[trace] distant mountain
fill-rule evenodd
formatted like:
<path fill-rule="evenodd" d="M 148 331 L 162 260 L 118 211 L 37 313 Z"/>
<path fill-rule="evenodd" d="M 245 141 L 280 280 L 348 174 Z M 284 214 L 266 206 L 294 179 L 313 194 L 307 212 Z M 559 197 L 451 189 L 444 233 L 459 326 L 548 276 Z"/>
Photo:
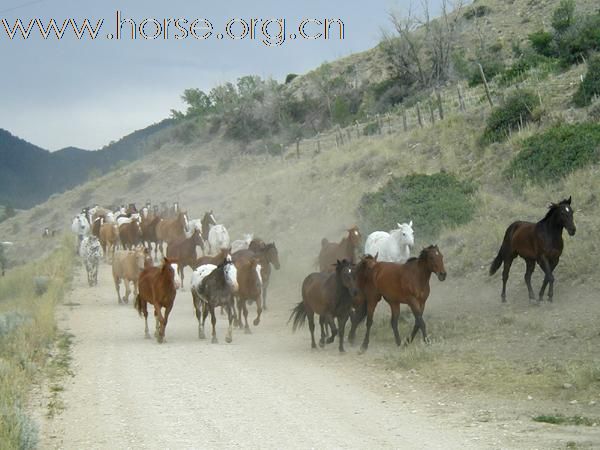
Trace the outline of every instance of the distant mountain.
<path fill-rule="evenodd" d="M 0 205 L 10 205 L 16 208 L 29 208 L 48 199 L 52 194 L 66 191 L 88 180 L 91 173 L 104 173 L 122 161 L 130 162 L 140 158 L 149 151 L 148 144 L 149 138 L 172 125 L 173 121 L 169 119 L 135 132 L 99 150 L 91 151 L 70 147 L 53 152 L 43 149 L 13 135 L 6 130 L 0 129 Z"/>

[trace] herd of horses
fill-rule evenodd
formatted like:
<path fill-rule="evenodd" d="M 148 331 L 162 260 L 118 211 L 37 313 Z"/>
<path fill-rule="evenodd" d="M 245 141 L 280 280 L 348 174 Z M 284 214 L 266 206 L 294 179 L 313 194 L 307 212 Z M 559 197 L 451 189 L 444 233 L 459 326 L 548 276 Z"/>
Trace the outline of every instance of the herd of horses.
<path fill-rule="evenodd" d="M 351 323 L 348 339 L 351 344 L 355 341 L 357 327 L 366 319 L 366 330 L 360 352 L 368 349 L 375 308 L 383 297 L 391 309 L 391 326 L 397 346 L 403 344 L 398 329 L 400 305 L 408 305 L 414 317 L 414 326 L 406 342 L 412 342 L 420 330 L 424 342 L 429 341 L 423 316 L 433 273 L 442 282 L 447 276 L 442 253 L 437 245 L 427 246 L 415 257 L 410 257 L 410 251 L 414 244 L 414 232 L 410 221 L 389 232 L 377 231 L 368 235 L 363 248 L 361 231 L 354 225 L 338 243 L 322 239 L 318 260 L 319 271 L 306 275 L 301 286 L 301 301 L 293 308 L 289 321 L 295 330 L 308 321 L 312 348 L 316 348 L 315 333 L 315 314 L 319 316 L 320 334 L 319 347 L 333 343 L 338 336 L 339 351 L 344 352 L 344 338 L 347 321 Z M 277 247 L 248 235 L 236 242 L 236 251 L 232 252 L 229 237 L 219 233 L 219 239 L 207 245 L 206 238 L 217 225 L 211 210 L 199 221 L 189 221 L 186 214 L 180 210 L 171 218 L 158 218 L 147 211 L 141 213 L 140 228 L 149 227 L 154 222 L 154 230 L 140 233 L 139 239 L 144 247 L 146 261 L 139 277 L 139 291 L 136 297 L 136 310 L 146 318 L 145 333 L 149 337 L 147 321 L 147 303 L 153 304 L 156 323 L 155 335 L 159 343 L 163 341 L 165 329 L 177 290 L 183 283 L 183 268 L 190 266 L 193 271 L 191 287 L 193 304 L 198 323 L 198 337 L 204 338 L 204 323 L 211 314 L 213 342 L 217 342 L 215 326 L 216 320 L 215 308 L 220 306 L 227 315 L 229 326 L 225 341 L 232 342 L 232 330 L 236 324 L 249 333 L 247 302 L 254 302 L 258 306 L 254 326 L 259 325 L 272 267 L 280 268 Z M 576 231 L 570 197 L 557 203 L 551 203 L 545 216 L 538 222 L 516 221 L 509 225 L 498 253 L 488 270 L 491 276 L 503 265 L 501 300 L 506 303 L 506 285 L 513 260 L 518 256 L 526 261 L 525 281 L 531 301 L 536 304 L 542 301 L 548 286 L 548 302 L 553 300 L 554 272 L 563 250 L 563 228 L 572 237 Z M 531 286 L 531 277 L 537 263 L 542 270 L 544 278 L 537 300 Z M 164 256 L 161 266 L 154 266 L 151 254 L 153 242 L 156 259 L 158 249 Z M 196 247 L 203 249 L 204 256 L 196 257 Z M 162 248 L 163 242 L 167 243 L 166 256 Z M 129 211 L 129 219 L 137 214 Z"/>

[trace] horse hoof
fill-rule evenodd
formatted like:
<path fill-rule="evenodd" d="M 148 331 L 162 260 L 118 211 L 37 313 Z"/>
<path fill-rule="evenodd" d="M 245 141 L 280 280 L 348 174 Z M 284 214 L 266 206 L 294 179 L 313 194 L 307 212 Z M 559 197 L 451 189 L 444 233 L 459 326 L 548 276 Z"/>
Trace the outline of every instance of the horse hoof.
<path fill-rule="evenodd" d="M 325 343 L 322 341 L 319 342 L 319 347 L 322 348 L 326 347 L 325 346 Z"/>
<path fill-rule="evenodd" d="M 360 355 L 364 354 L 367 350 L 367 347 L 363 346 L 361 346 L 361 347 L 358 353 L 360 354 L 358 355 Z"/>
<path fill-rule="evenodd" d="M 202 340 L 204 340 L 206 337 L 204 333 L 200 333 L 199 335 L 199 339 Z"/>
<path fill-rule="evenodd" d="M 164 342 L 164 338 L 160 336 L 157 337 L 157 341 L 160 345 L 161 344 Z"/>
<path fill-rule="evenodd" d="M 252 334 L 252 333 L 249 327 L 248 328 L 244 328 L 244 333 L 247 334 Z"/>
<path fill-rule="evenodd" d="M 424 340 L 425 344 L 430 345 L 432 342 L 430 338 L 428 337 L 424 338 Z"/>
<path fill-rule="evenodd" d="M 260 319 L 255 319 L 253 322 L 253 324 L 254 326 L 258 326 L 260 322 Z"/>
<path fill-rule="evenodd" d="M 218 343 L 218 339 L 215 337 L 214 336 L 211 340 L 212 345 L 213 344 L 217 344 Z"/>
<path fill-rule="evenodd" d="M 317 349 L 317 345 L 313 343 L 312 345 L 311 343 L 311 348 L 312 350 L 316 350 Z"/>
<path fill-rule="evenodd" d="M 330 344 L 334 342 L 335 338 L 336 337 L 329 337 L 326 341 L 327 344 Z"/>
<path fill-rule="evenodd" d="M 145 335 L 145 339 L 150 339 L 151 338 L 150 334 L 146 333 Z"/>
<path fill-rule="evenodd" d="M 231 336 L 227 336 L 225 339 L 226 343 L 230 343 L 232 342 L 232 338 Z"/>
<path fill-rule="evenodd" d="M 345 354 L 346 352 L 344 348 L 339 348 L 339 353 L 341 354 Z"/>

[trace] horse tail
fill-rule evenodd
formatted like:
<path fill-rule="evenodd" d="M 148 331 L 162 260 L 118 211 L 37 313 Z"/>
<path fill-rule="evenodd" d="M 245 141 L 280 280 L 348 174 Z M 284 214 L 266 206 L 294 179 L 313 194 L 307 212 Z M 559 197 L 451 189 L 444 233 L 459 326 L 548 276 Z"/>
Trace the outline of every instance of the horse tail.
<path fill-rule="evenodd" d="M 137 297 L 136 295 L 135 305 L 134 305 L 136 310 L 137 310 L 139 315 L 141 316 L 143 315 L 142 310 L 142 306 L 141 297 L 139 293 L 138 293 Z"/>
<path fill-rule="evenodd" d="M 511 242 L 512 235 L 515 229 L 517 224 L 513 222 L 507 229 L 505 233 L 503 241 L 497 255 L 491 264 L 489 271 L 489 275 L 494 275 L 499 268 L 501 267 L 508 252 L 510 252 Z"/>
<path fill-rule="evenodd" d="M 296 331 L 296 329 L 303 326 L 307 316 L 307 312 L 303 301 L 301 301 L 293 309 L 289 319 L 288 318 L 288 323 L 293 320 L 293 331 Z"/>

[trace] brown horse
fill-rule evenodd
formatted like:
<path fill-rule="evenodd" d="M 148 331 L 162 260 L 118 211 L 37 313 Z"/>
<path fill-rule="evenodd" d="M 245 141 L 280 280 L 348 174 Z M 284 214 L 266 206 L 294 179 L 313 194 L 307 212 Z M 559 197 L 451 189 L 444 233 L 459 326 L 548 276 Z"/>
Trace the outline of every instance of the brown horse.
<path fill-rule="evenodd" d="M 321 335 L 319 346 L 324 348 L 325 342 L 332 344 L 338 331 L 333 318 L 337 318 L 339 326 L 339 351 L 344 353 L 344 330 L 355 298 L 358 292 L 353 265 L 347 260 L 337 261 L 335 268 L 335 273 L 328 272 L 312 273 L 305 278 L 302 287 L 302 300 L 293 310 L 288 323 L 293 320 L 293 331 L 304 324 L 304 320 L 308 317 L 312 348 L 316 348 L 314 333 L 314 313 L 320 316 Z M 333 334 L 325 341 L 325 325 L 329 325 Z"/>
<path fill-rule="evenodd" d="M 349 336 L 350 343 L 354 340 L 357 325 L 367 316 L 367 329 L 361 349 L 361 353 L 368 349 L 369 339 L 375 308 L 382 296 L 391 307 L 391 325 L 397 346 L 401 345 L 401 340 L 398 330 L 398 321 L 400 310 L 400 304 L 406 304 L 410 307 L 415 319 L 415 323 L 409 341 L 411 343 L 420 328 L 424 341 L 428 341 L 425 323 L 422 316 L 424 311 L 426 301 L 430 293 L 429 285 L 431 274 L 435 273 L 440 281 L 445 281 L 446 273 L 443 262 L 443 256 L 437 246 L 429 246 L 423 250 L 418 258 L 411 258 L 404 264 L 385 262 L 377 262 L 376 258 L 369 255 L 362 259 L 356 270 L 358 287 L 361 292 L 362 304 L 358 309 L 352 321 L 352 326 Z"/>
<path fill-rule="evenodd" d="M 152 249 L 152 243 L 154 243 L 154 259 L 158 259 L 157 252 L 158 254 L 158 240 L 157 236 L 156 231 L 157 224 L 161 221 L 161 217 L 152 213 L 150 213 L 145 217 L 142 216 L 141 224 L 142 236 L 142 240 L 151 253 Z"/>
<path fill-rule="evenodd" d="M 186 212 L 179 212 L 175 218 L 161 220 L 156 226 L 156 236 L 159 243 L 159 248 L 162 256 L 164 255 L 163 248 L 163 244 L 164 242 L 168 243 L 183 239 L 187 236 L 185 233 L 189 230 L 187 214 Z"/>
<path fill-rule="evenodd" d="M 119 235 L 121 243 L 124 249 L 128 250 L 132 249 L 142 242 L 142 230 L 138 219 L 132 219 L 130 223 L 125 223 L 119 226 Z"/>
<path fill-rule="evenodd" d="M 177 264 L 165 258 L 161 267 L 146 267 L 139 276 L 139 291 L 135 303 L 135 307 L 141 317 L 143 315 L 145 322 L 145 337 L 150 338 L 147 320 L 148 313 L 147 308 L 148 302 L 154 306 L 155 326 L 155 336 L 158 343 L 162 343 L 164 339 L 166 326 L 168 321 L 168 317 L 173 306 L 177 288 L 181 285 L 177 275 Z M 162 308 L 166 309 L 163 317 Z"/>
<path fill-rule="evenodd" d="M 177 260 L 178 262 L 178 268 L 181 281 L 181 287 L 183 291 L 184 269 L 187 265 L 193 267 L 197 259 L 196 246 L 201 244 L 202 238 L 198 229 L 197 228 L 190 237 L 175 241 L 168 244 L 167 251 L 167 258 Z"/>
<path fill-rule="evenodd" d="M 253 322 L 254 326 L 259 325 L 262 311 L 262 300 L 261 296 L 262 286 L 262 282 L 258 268 L 259 262 L 257 258 L 247 255 L 235 257 L 234 262 L 237 272 L 238 290 L 235 294 L 237 298 L 238 319 L 240 328 L 245 328 L 245 333 L 250 335 L 250 329 L 247 318 L 248 314 L 247 305 L 248 300 L 256 302 L 257 308 L 257 316 Z M 242 323 L 242 311 L 244 316 L 245 326 Z"/>
<path fill-rule="evenodd" d="M 248 250 L 241 250 L 235 253 L 238 255 L 247 255 L 252 256 L 250 252 L 252 252 L 255 257 L 259 259 L 261 268 L 262 288 L 263 309 L 266 310 L 267 306 L 266 300 L 267 296 L 267 290 L 269 285 L 271 272 L 272 272 L 271 265 L 277 270 L 280 270 L 280 265 L 277 248 L 274 242 L 267 244 L 260 239 L 256 238 L 250 242 Z"/>
<path fill-rule="evenodd" d="M 506 285 L 513 260 L 518 256 L 522 257 L 526 263 L 525 282 L 527 286 L 530 300 L 536 300 L 531 284 L 531 277 L 537 263 L 543 271 L 545 276 L 539 295 L 539 301 L 542 301 L 546 287 L 548 284 L 548 301 L 552 303 L 554 279 L 553 272 L 559 261 L 563 248 L 562 232 L 565 227 L 569 235 L 574 236 L 576 232 L 571 204 L 571 196 L 557 204 L 552 203 L 546 216 L 537 223 L 518 221 L 511 224 L 506 230 L 502 244 L 498 253 L 491 265 L 489 272 L 491 276 L 504 264 L 502 278 L 503 282 L 501 296 L 502 302 L 506 302 Z"/>
<path fill-rule="evenodd" d="M 362 238 L 358 227 L 354 226 L 348 230 L 348 235 L 342 239 L 342 241 L 338 243 L 333 243 L 324 238 L 321 240 L 321 249 L 319 255 L 319 266 L 321 272 L 333 271 L 337 260 L 348 259 L 353 265 L 356 261 L 356 253 L 358 248 L 360 247 Z"/>
<path fill-rule="evenodd" d="M 113 223 L 103 223 L 100 229 L 100 241 L 106 261 L 108 262 L 114 258 L 115 251 L 119 241 L 119 230 L 117 224 Z"/>
<path fill-rule="evenodd" d="M 204 255 L 196 259 L 194 263 L 191 266 L 193 270 L 194 270 L 202 265 L 211 264 L 218 266 L 222 264 L 226 259 L 229 254 L 230 256 L 231 248 L 224 248 L 226 249 L 221 249 L 219 253 L 213 256 Z"/>

